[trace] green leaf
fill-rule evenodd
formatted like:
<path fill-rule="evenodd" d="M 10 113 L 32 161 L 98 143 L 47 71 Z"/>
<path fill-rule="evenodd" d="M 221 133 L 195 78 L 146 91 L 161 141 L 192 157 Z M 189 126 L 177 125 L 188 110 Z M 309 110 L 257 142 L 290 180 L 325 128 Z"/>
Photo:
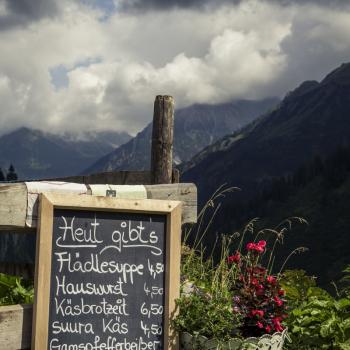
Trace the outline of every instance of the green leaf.
<path fill-rule="evenodd" d="M 344 298 L 339 300 L 335 303 L 335 307 L 338 309 L 336 310 L 342 310 L 348 308 L 350 305 L 350 299 L 346 298 Z"/>

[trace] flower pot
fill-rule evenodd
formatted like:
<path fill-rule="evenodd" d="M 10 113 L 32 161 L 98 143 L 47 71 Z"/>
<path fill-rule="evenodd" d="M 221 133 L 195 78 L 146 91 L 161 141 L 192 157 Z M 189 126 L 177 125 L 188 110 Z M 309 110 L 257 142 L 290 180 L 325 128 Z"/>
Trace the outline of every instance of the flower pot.
<path fill-rule="evenodd" d="M 233 338 L 227 341 L 223 342 L 213 339 L 209 339 L 203 336 L 195 337 L 190 334 L 185 332 L 180 334 L 180 349 L 183 350 L 282 350 L 284 342 L 287 335 L 287 331 L 286 329 L 281 333 L 277 332 L 271 335 L 266 334 L 258 338 L 253 337 L 244 339 Z"/>

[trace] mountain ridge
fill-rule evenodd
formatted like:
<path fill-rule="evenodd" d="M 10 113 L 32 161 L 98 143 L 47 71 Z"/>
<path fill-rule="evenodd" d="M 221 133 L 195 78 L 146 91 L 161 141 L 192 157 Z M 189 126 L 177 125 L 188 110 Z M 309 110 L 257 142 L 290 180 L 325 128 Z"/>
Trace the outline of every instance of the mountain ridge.
<path fill-rule="evenodd" d="M 233 101 L 216 105 L 204 104 L 197 104 L 181 109 L 175 111 L 174 128 L 174 149 L 173 158 L 176 165 L 189 159 L 195 154 L 210 143 L 214 142 L 219 138 L 237 129 L 242 127 L 262 113 L 274 107 L 280 100 L 276 98 L 267 98 L 260 101 L 253 101 L 245 100 Z M 122 170 L 142 170 L 149 169 L 150 165 L 150 156 L 152 129 L 152 125 L 150 123 L 131 140 L 114 151 L 99 160 L 83 173 L 89 173 L 101 171 Z"/>
<path fill-rule="evenodd" d="M 80 172 L 87 166 L 103 155 L 114 149 L 110 141 L 106 140 L 105 134 L 90 134 L 90 139 L 75 138 L 74 134 L 59 135 L 25 127 L 21 127 L 0 137 L 0 167 L 5 170 L 10 164 L 14 165 L 20 180 L 76 175 Z M 131 137 L 124 133 L 115 132 L 115 143 L 121 143 L 126 141 Z"/>
<path fill-rule="evenodd" d="M 347 122 L 350 109 L 350 79 L 344 79 L 340 73 L 349 71 L 350 63 L 335 74 L 330 73 L 321 83 L 304 83 L 287 95 L 274 111 L 266 114 L 255 123 L 248 125 L 243 132 L 234 134 L 235 142 L 228 142 L 228 146 L 221 149 L 216 145 L 217 150 L 212 152 L 210 146 L 197 162 L 193 159 L 191 164 L 184 167 L 182 180 L 195 182 L 199 188 L 199 193 L 207 192 L 205 196 L 201 196 L 201 204 L 208 198 L 208 192 L 214 192 L 219 185 L 225 183 L 240 187 L 248 192 L 254 191 L 255 186 L 266 177 L 277 176 L 290 172 L 314 155 L 326 153 L 334 149 L 328 140 L 334 140 L 338 143 L 349 142 L 350 132 L 350 123 Z M 221 169 L 224 163 L 226 169 Z M 217 142 L 224 142 L 225 138 Z"/>

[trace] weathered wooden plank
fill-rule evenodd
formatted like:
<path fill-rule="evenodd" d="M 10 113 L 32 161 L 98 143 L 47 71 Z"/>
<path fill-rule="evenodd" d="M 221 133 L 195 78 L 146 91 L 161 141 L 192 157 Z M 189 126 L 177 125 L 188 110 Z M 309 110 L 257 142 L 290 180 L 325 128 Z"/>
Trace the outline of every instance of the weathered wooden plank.
<path fill-rule="evenodd" d="M 12 184 L 0 185 L 0 230 L 16 229 L 16 230 L 28 228 L 26 225 L 27 205 L 27 186 L 23 183 Z M 146 185 L 147 198 L 154 199 L 159 199 L 178 200 L 183 202 L 183 208 L 182 223 L 195 223 L 197 219 L 197 190 L 194 184 L 177 183 L 179 184 L 157 185 Z M 23 230 L 24 234 L 28 230 Z"/>
<path fill-rule="evenodd" d="M 162 96 L 160 95 L 155 98 L 154 107 L 153 126 L 152 133 L 151 174 L 152 184 L 167 184 L 172 183 L 172 169 L 173 147 L 174 113 L 174 100 L 172 96 Z"/>
<path fill-rule="evenodd" d="M 0 221 L 1 229 L 16 227 L 25 227 L 25 220 L 26 216 L 22 214 L 26 213 L 27 207 L 27 194 L 26 187 L 24 183 L 17 183 L 13 184 L 0 185 Z"/>
<path fill-rule="evenodd" d="M 172 172 L 172 183 L 179 183 L 180 181 L 180 171 L 178 169 L 174 168 Z"/>
<path fill-rule="evenodd" d="M 123 185 L 147 185 L 151 184 L 151 171 L 115 171 L 113 172 L 103 172 L 94 174 L 86 175 L 64 177 L 58 178 L 42 179 L 39 181 L 59 181 L 79 183 L 86 184 L 100 184 Z M 172 183 L 180 183 L 180 173 L 178 169 L 173 169 L 172 176 Z"/>
<path fill-rule="evenodd" d="M 0 307 L 0 348 L 5 350 L 30 349 L 31 345 L 32 317 L 33 308 L 32 305 L 26 305 L 18 305 L 4 306 Z"/>
<path fill-rule="evenodd" d="M 155 185 L 151 185 L 145 186 L 147 191 L 147 198 L 153 199 L 157 199 L 178 200 L 182 201 L 182 224 L 189 223 L 195 223 L 197 220 L 197 189 L 195 185 L 190 183 L 180 183 L 176 185 L 172 184 Z"/>
<path fill-rule="evenodd" d="M 77 176 L 73 176 L 62 178 L 46 179 L 46 181 L 59 181 L 80 183 L 87 184 L 102 184 L 125 185 L 130 185 L 151 184 L 151 175 L 150 171 L 119 171 L 117 172 L 105 172 L 87 175 Z"/>

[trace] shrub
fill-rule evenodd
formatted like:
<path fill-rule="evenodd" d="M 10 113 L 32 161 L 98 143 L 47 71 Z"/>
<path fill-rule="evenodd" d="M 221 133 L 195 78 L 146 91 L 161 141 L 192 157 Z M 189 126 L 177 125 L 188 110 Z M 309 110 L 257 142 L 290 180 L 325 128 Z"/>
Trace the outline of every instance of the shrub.
<path fill-rule="evenodd" d="M 286 291 L 287 298 L 294 309 L 290 313 L 287 323 L 292 342 L 288 347 L 291 349 L 310 350 L 322 349 L 329 350 L 350 350 L 350 300 L 348 296 L 341 298 L 339 294 L 336 299 L 324 290 L 317 287 L 314 279 L 305 275 L 305 271 L 299 270 L 295 271 L 286 271 L 281 281 L 281 283 Z"/>
<path fill-rule="evenodd" d="M 34 290 L 32 282 L 28 282 L 19 277 L 15 276 L 11 276 L 4 274 L 0 273 L 0 305 L 24 304 L 29 303 L 33 303 L 34 294 Z"/>

